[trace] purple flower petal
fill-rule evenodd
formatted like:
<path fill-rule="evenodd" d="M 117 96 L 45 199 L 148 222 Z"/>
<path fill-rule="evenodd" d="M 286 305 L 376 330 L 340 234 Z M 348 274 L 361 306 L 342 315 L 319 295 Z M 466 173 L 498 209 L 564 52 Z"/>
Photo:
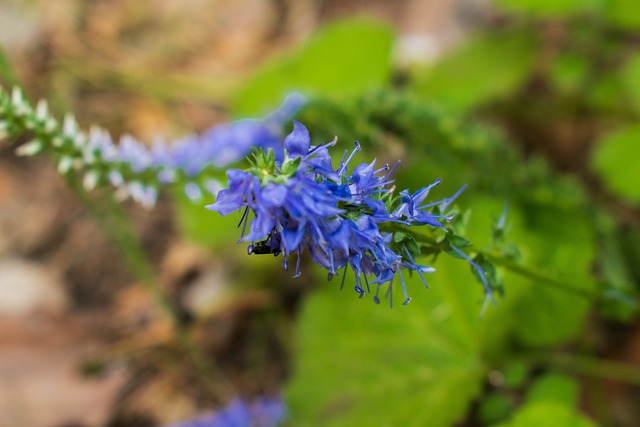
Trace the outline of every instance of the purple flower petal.
<path fill-rule="evenodd" d="M 289 157 L 294 158 L 303 156 L 308 153 L 310 146 L 310 136 L 306 127 L 302 124 L 294 120 L 294 130 L 284 139 L 284 148 L 289 156 Z"/>

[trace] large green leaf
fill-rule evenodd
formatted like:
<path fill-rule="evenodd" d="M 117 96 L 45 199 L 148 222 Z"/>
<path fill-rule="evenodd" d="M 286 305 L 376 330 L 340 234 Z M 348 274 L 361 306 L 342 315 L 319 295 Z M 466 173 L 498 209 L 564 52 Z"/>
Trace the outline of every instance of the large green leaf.
<path fill-rule="evenodd" d="M 506 297 L 498 300 L 497 308 L 490 308 L 480 320 L 482 287 L 473 279 L 467 262 L 442 255 L 434 265 L 438 270 L 426 278 L 431 288 L 425 291 L 416 276 L 407 281 L 413 303 L 388 310 L 372 303 L 370 298 L 357 299 L 348 281 L 342 293 L 330 284 L 308 300 L 299 325 L 296 374 L 288 390 L 294 425 L 311 426 L 385 425 L 448 426 L 463 417 L 472 401 L 480 391 L 485 375 L 494 361 L 504 360 L 514 339 L 524 345 L 537 347 L 551 345 L 579 336 L 589 307 L 589 300 L 548 284 L 511 274 L 506 275 Z M 584 218 L 572 211 L 554 210 L 545 204 L 544 209 L 532 206 L 526 212 L 514 206 L 509 214 L 511 235 L 520 245 L 525 262 L 536 270 L 549 271 L 556 276 L 566 276 L 588 290 L 593 283 L 586 279 L 593 251 L 591 237 Z M 489 234 L 489 224 L 500 212 L 501 200 L 474 197 L 471 235 Z"/>
<path fill-rule="evenodd" d="M 360 19 L 350 19 L 330 24 L 299 48 L 282 57 L 272 59 L 259 70 L 244 86 L 238 93 L 232 104 L 232 113 L 237 116 L 263 114 L 266 108 L 277 104 L 288 91 L 299 90 L 312 94 L 350 95 L 359 93 L 369 88 L 382 85 L 387 82 L 391 74 L 391 56 L 394 37 L 390 28 L 384 25 Z"/>
<path fill-rule="evenodd" d="M 413 89 L 416 94 L 427 99 L 436 101 L 454 110 L 462 110 L 511 93 L 527 78 L 533 65 L 536 52 L 536 43 L 531 34 L 510 32 L 479 36 L 448 54 L 422 75 L 416 76 Z"/>
<path fill-rule="evenodd" d="M 594 238 L 585 214 L 577 208 L 562 208 L 549 204 L 537 204 L 526 207 L 522 234 L 511 236 L 518 244 L 523 254 L 524 263 L 533 269 L 570 283 L 575 292 L 556 284 L 537 279 L 507 278 L 512 287 L 521 286 L 526 290 L 513 305 L 514 317 L 519 320 L 514 326 L 515 334 L 521 342 L 530 346 L 554 345 L 563 341 L 579 337 L 584 325 L 591 302 L 589 298 L 579 294 L 592 292 L 595 284 L 590 276 L 590 271 L 594 256 Z"/>
<path fill-rule="evenodd" d="M 609 189 L 629 201 L 636 203 L 640 203 L 640 169 L 634 166 L 636 160 L 640 155 L 640 126 L 635 125 L 623 128 L 606 135 L 599 141 L 594 150 L 591 163 L 592 167 L 601 177 Z"/>
<path fill-rule="evenodd" d="M 335 283 L 328 284 L 307 301 L 299 323 L 296 374 L 287 391 L 287 400 L 291 409 L 292 426 L 448 426 L 463 418 L 472 399 L 479 394 L 486 371 L 479 354 L 480 341 L 477 332 L 483 324 L 478 318 L 481 292 L 463 263 L 450 260 L 459 268 L 439 270 L 436 276 L 429 277 L 430 289 L 426 291 L 417 278 L 411 278 L 409 285 L 415 300 L 407 306 L 397 305 L 392 309 L 374 304 L 370 298 L 358 299 L 348 283 L 343 292 L 338 291 Z M 396 301 L 402 301 L 397 294 Z"/>
<path fill-rule="evenodd" d="M 499 361 L 504 354 L 504 347 L 510 340 L 529 347 L 541 347 L 553 345 L 579 337 L 592 301 L 583 294 L 591 292 L 595 285 L 589 274 L 594 256 L 594 238 L 585 215 L 578 207 L 562 206 L 562 200 L 539 201 L 535 202 L 511 204 L 508 214 L 508 239 L 516 243 L 523 259 L 519 263 L 526 266 L 531 275 L 513 273 L 508 270 L 504 271 L 505 297 L 498 301 L 498 307 L 489 311 L 484 321 L 487 334 L 482 337 L 482 351 L 489 359 Z M 472 241 L 481 246 L 488 242 L 488 230 L 501 211 L 504 200 L 475 196 L 468 203 L 472 210 L 467 234 Z M 569 283 L 572 289 L 534 277 L 538 273 Z M 445 267 L 438 264 L 439 272 Z"/>

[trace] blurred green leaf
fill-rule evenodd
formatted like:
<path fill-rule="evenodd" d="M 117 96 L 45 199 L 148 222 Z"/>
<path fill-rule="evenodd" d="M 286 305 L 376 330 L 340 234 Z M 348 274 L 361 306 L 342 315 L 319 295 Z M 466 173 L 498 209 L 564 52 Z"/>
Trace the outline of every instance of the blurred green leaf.
<path fill-rule="evenodd" d="M 436 101 L 451 109 L 460 111 L 499 97 L 508 95 L 524 82 L 531 71 L 537 50 L 535 40 L 532 34 L 520 32 L 498 33 L 479 36 L 443 57 L 440 61 L 422 75 L 418 75 L 413 83 L 414 93 L 425 99 Z"/>
<path fill-rule="evenodd" d="M 572 15 L 597 5 L 598 0 L 497 0 L 496 3 L 505 9 L 512 12 L 521 13 L 537 17 L 564 17 Z"/>
<path fill-rule="evenodd" d="M 629 58 L 624 66 L 621 70 L 621 75 L 624 86 L 626 90 L 626 93 L 637 112 L 640 112 L 640 79 L 637 77 L 640 76 L 640 54 L 635 54 Z"/>
<path fill-rule="evenodd" d="M 478 412 L 479 417 L 483 424 L 484 425 L 492 424 L 507 419 L 512 410 L 513 403 L 509 397 L 500 393 L 492 393 L 487 396 L 481 401 Z"/>
<path fill-rule="evenodd" d="M 597 425 L 572 408 L 557 402 L 544 401 L 527 404 L 520 408 L 509 422 L 501 424 L 495 427 L 565 427 L 569 426 L 574 427 L 594 427 Z"/>
<path fill-rule="evenodd" d="M 635 30 L 640 28 L 640 13 L 638 13 L 638 4 L 637 0 L 605 0 L 606 9 L 606 15 L 609 21 L 622 28 Z"/>
<path fill-rule="evenodd" d="M 579 388 L 577 381 L 569 376 L 558 374 L 547 374 L 537 379 L 528 391 L 526 399 L 527 404 L 547 401 L 552 402 L 560 403 L 569 407 L 575 407 L 577 403 Z"/>
<path fill-rule="evenodd" d="M 404 154 L 403 162 L 396 175 L 397 188 L 419 188 L 419 184 L 443 177 L 443 182 L 433 193 L 433 197 L 445 197 L 453 193 L 465 182 L 470 186 L 456 201 L 457 206 L 472 209 L 465 236 L 478 248 L 492 247 L 491 233 L 496 219 L 503 211 L 505 201 L 509 201 L 505 242 L 516 242 L 518 250 L 511 249 L 509 257 L 518 254 L 517 259 L 530 270 L 572 283 L 571 290 L 540 280 L 502 270 L 505 297 L 498 300 L 498 309 L 489 309 L 483 321 L 492 332 L 483 337 L 483 354 L 490 360 L 504 363 L 506 342 L 505 336 L 522 345 L 537 347 L 556 344 L 579 337 L 592 301 L 589 296 L 596 286 L 590 274 L 595 256 L 595 239 L 591 229 L 584 196 L 575 182 L 555 176 L 539 159 L 525 160 L 509 149 L 504 140 L 482 133 L 483 129 L 453 120 L 451 116 L 418 103 L 414 98 L 400 95 L 379 94 L 363 98 L 352 111 L 348 104 L 333 105 L 330 109 L 363 117 L 386 131 L 367 131 L 378 139 L 382 150 L 404 142 L 406 152 L 395 149 L 393 155 Z M 427 279 L 435 285 L 450 287 L 449 281 L 440 282 L 444 271 L 455 270 L 459 276 L 452 277 L 450 281 L 470 282 L 468 288 L 475 289 L 467 263 L 440 257 L 435 265 L 438 271 Z M 357 125 L 336 114 L 342 120 L 331 120 L 331 127 L 339 123 L 340 135 Z M 325 125 L 316 117 L 315 122 L 320 129 Z"/>
<path fill-rule="evenodd" d="M 516 241 L 523 255 L 524 264 L 530 267 L 567 281 L 577 286 L 576 292 L 588 292 L 594 290 L 594 283 L 590 273 L 591 265 L 595 255 L 594 237 L 585 213 L 579 207 L 569 208 L 561 208 L 552 204 L 533 204 L 523 207 L 524 221 L 522 232 L 513 232 L 510 237 Z M 560 288 L 553 284 L 508 275 L 504 281 L 513 288 L 521 286 L 527 290 L 513 306 L 513 315 L 519 319 L 514 327 L 515 334 L 520 342 L 533 347 L 552 345 L 580 336 L 590 306 L 592 302 L 584 296 Z"/>
<path fill-rule="evenodd" d="M 586 101 L 598 111 L 601 115 L 606 116 L 611 115 L 616 113 L 625 115 L 624 114 L 628 113 L 629 107 L 624 101 L 628 95 L 628 91 L 626 85 L 618 75 L 607 74 L 602 76 L 586 89 L 588 90 Z"/>
<path fill-rule="evenodd" d="M 505 385 L 510 388 L 517 388 L 522 386 L 528 378 L 531 367 L 526 363 L 520 361 L 516 361 L 511 363 L 503 369 L 504 381 Z"/>
<path fill-rule="evenodd" d="M 332 23 L 320 31 L 311 39 L 302 46 L 289 54 L 269 61 L 240 89 L 232 104 L 231 111 L 236 116 L 263 114 L 266 108 L 277 104 L 288 91 L 299 90 L 309 94 L 338 95 L 342 96 L 356 94 L 373 87 L 385 84 L 391 76 L 391 57 L 394 35 L 389 26 L 360 19 L 353 18 Z"/>
<path fill-rule="evenodd" d="M 591 167 L 600 175 L 607 187 L 621 197 L 631 202 L 640 203 L 640 169 L 634 166 L 636 159 L 640 158 L 640 126 L 632 125 L 618 130 L 608 134 L 599 140 L 594 149 L 591 161 Z"/>
<path fill-rule="evenodd" d="M 507 220 L 508 233 L 507 239 L 516 242 L 522 256 L 522 264 L 535 272 L 540 271 L 555 278 L 564 279 L 576 286 L 575 291 L 561 288 L 554 284 L 504 270 L 505 297 L 498 301 L 498 309 L 490 310 L 484 321 L 489 325 L 487 329 L 497 332 L 483 337 L 483 348 L 485 353 L 498 360 L 505 355 L 499 351 L 506 337 L 522 345 L 537 348 L 560 343 L 580 336 L 591 302 L 586 296 L 577 293 L 592 291 L 595 285 L 590 276 L 590 271 L 595 249 L 594 238 L 585 214 L 579 207 L 558 207 L 553 199 L 547 202 L 530 200 L 511 204 Z M 469 223 L 474 225 L 469 230 L 469 239 L 481 247 L 490 242 L 490 232 L 494 217 L 502 208 L 502 200 L 477 195 L 467 202 L 474 208 Z"/>
<path fill-rule="evenodd" d="M 238 228 L 238 222 L 241 217 L 241 213 L 224 216 L 212 211 L 206 209 L 204 206 L 214 202 L 213 198 L 197 203 L 192 202 L 184 195 L 180 192 L 176 191 L 174 195 L 177 225 L 182 235 L 204 247 L 211 249 L 218 249 L 232 245 L 240 238 L 240 231 Z"/>
<path fill-rule="evenodd" d="M 588 72 L 588 64 L 586 60 L 583 56 L 572 54 L 565 54 L 558 57 L 552 66 L 550 76 L 552 81 L 557 88 L 564 92 L 575 92 L 579 90 L 584 82 Z"/>
<path fill-rule="evenodd" d="M 360 300 L 352 290 L 353 282 L 345 285 L 345 291 L 339 292 L 335 283 L 323 284 L 325 288 L 308 298 L 300 320 L 298 332 L 296 375 L 288 387 L 287 400 L 291 409 L 292 425 L 317 426 L 395 425 L 400 426 L 449 426 L 463 418 L 469 404 L 480 392 L 486 371 L 480 357 L 477 331 L 483 326 L 477 317 L 482 295 L 481 287 L 475 284 L 463 263 L 455 262 L 459 270 L 447 268 L 438 272 L 439 280 L 427 290 L 415 276 L 408 283 L 415 300 L 407 306 L 402 306 L 400 295 L 396 295 L 396 306 L 392 309 L 374 304 L 369 295 Z M 451 280 L 461 276 L 468 280 Z"/>
<path fill-rule="evenodd" d="M 437 271 L 427 277 L 430 289 L 425 291 L 416 276 L 406 281 L 413 300 L 407 307 L 398 305 L 392 311 L 373 304 L 369 295 L 360 301 L 352 291 L 353 283 L 348 280 L 343 293 L 330 285 L 310 298 L 302 315 L 298 337 L 296 374 L 287 393 L 295 425 L 316 426 L 381 425 L 448 426 L 460 419 L 479 392 L 490 361 L 505 359 L 512 337 L 529 346 L 551 345 L 580 335 L 589 304 L 583 297 L 511 274 L 507 274 L 507 295 L 498 301 L 498 307 L 489 309 L 483 318 L 479 319 L 483 290 L 473 279 L 466 262 L 442 255 L 435 264 Z M 511 233 L 518 242 L 522 242 L 526 263 L 553 271 L 564 271 L 575 279 L 587 275 L 592 252 L 591 237 L 582 219 L 552 211 L 546 215 L 535 210 L 530 213 L 537 217 L 533 219 L 514 208 L 509 217 Z M 502 209 L 502 200 L 474 198 L 471 203 L 482 215 L 470 217 L 470 225 L 489 235 L 493 216 Z M 555 225 L 547 223 L 556 219 L 560 222 Z"/>
<path fill-rule="evenodd" d="M 600 285 L 604 298 L 599 308 L 602 315 L 620 321 L 628 321 L 632 319 L 638 308 L 637 297 L 637 292 L 634 282 L 633 273 L 630 267 L 638 264 L 638 258 L 634 251 L 624 247 L 624 240 L 629 238 L 633 241 L 633 233 L 628 230 L 623 231 L 624 236 L 617 230 L 612 218 L 601 214 L 598 224 L 598 230 L 599 256 L 597 262 L 597 268 L 602 279 Z M 634 242 L 633 247 L 637 246 L 639 242 Z"/>
<path fill-rule="evenodd" d="M 626 224 L 617 231 L 618 239 L 620 246 L 620 255 L 624 257 L 626 266 L 630 276 L 636 284 L 640 283 L 640 224 Z M 635 286 L 636 291 L 640 290 L 638 285 Z"/>

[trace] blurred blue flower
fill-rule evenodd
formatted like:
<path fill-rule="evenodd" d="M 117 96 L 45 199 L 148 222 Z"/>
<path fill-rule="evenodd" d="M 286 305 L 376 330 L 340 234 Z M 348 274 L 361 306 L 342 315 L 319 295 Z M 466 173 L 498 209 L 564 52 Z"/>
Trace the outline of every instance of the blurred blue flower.
<path fill-rule="evenodd" d="M 284 421 L 286 414 L 286 407 L 280 398 L 273 398 L 261 397 L 249 403 L 239 398 L 234 400 L 222 409 L 210 415 L 204 416 L 191 420 L 173 424 L 166 427 L 275 427 Z"/>
<path fill-rule="evenodd" d="M 301 94 L 292 94 L 287 97 L 281 107 L 263 119 L 246 119 L 215 126 L 200 135 L 190 135 L 171 144 L 156 142 L 150 148 L 128 135 L 123 136 L 116 145 L 107 132 L 98 128 L 92 128 L 85 145 L 81 146 L 82 155 L 89 168 L 96 156 L 108 169 L 108 181 L 119 190 L 121 196 L 131 196 L 134 200 L 153 206 L 157 197 L 157 184 L 143 183 L 144 179 L 135 179 L 141 176 L 155 176 L 160 185 L 174 182 L 180 178 L 185 181 L 185 193 L 191 200 L 200 200 L 204 192 L 210 192 L 219 189 L 220 185 L 210 180 L 204 184 L 197 178 L 208 168 L 219 170 L 244 158 L 252 149 L 257 147 L 267 150 L 281 147 L 279 134 L 283 123 L 291 118 L 305 102 Z M 153 171 L 152 175 L 146 174 L 147 171 Z"/>

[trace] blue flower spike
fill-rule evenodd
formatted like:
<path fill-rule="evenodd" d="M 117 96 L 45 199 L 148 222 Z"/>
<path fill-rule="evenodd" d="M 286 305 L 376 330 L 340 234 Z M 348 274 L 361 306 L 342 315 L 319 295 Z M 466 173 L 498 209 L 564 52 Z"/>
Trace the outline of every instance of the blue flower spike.
<path fill-rule="evenodd" d="M 221 186 L 217 179 L 218 174 L 232 163 L 242 160 L 254 147 L 262 147 L 265 151 L 275 148 L 281 151 L 280 132 L 282 127 L 305 102 L 304 97 L 295 93 L 288 96 L 280 108 L 262 119 L 246 119 L 215 126 L 199 135 L 191 135 L 171 143 L 156 140 L 149 146 L 126 134 L 115 143 L 107 131 L 93 125 L 87 133 L 81 131 L 73 115 L 67 115 L 61 124 L 51 116 L 43 100 L 34 109 L 17 88 L 10 97 L 0 86 L 0 141 L 5 136 L 14 138 L 26 133 L 35 134 L 35 139 L 19 146 L 16 151 L 18 155 L 31 156 L 48 151 L 56 161 L 60 174 L 72 174 L 80 178 L 86 190 L 90 191 L 102 185 L 113 185 L 116 197 L 121 200 L 129 197 L 149 208 L 154 206 L 162 186 L 176 184 L 183 189 L 188 198 L 195 202 L 201 201 L 204 196 L 217 193 Z"/>
<path fill-rule="evenodd" d="M 232 169 L 227 171 L 228 188 L 220 191 L 215 203 L 206 207 L 223 215 L 238 210 L 243 210 L 241 241 L 249 243 L 248 253 L 270 253 L 283 256 L 283 267 L 286 271 L 289 266 L 288 258 L 293 255 L 297 256 L 294 277 L 300 276 L 300 260 L 303 253 L 308 251 L 313 261 L 328 270 L 328 278 L 338 275 L 340 270 L 351 268 L 355 277 L 354 289 L 360 298 L 371 292 L 371 285 L 375 286 L 374 302 L 380 303 L 379 291 L 382 285 L 389 283 L 388 295 L 391 302 L 391 286 L 397 276 L 404 296 L 403 306 L 411 302 L 402 269 L 417 273 L 426 287 L 425 274 L 435 271 L 431 266 L 416 264 L 414 257 L 420 255 L 419 247 L 411 235 L 412 227 L 426 226 L 447 231 L 446 224 L 454 218 L 447 209 L 464 188 L 450 197 L 439 201 L 424 203 L 430 190 L 439 184 L 438 180 L 412 194 L 407 189 L 395 196 L 391 175 L 397 166 L 376 168 L 376 161 L 360 164 L 350 170 L 349 165 L 360 148 L 358 142 L 353 152 L 346 151 L 335 170 L 328 149 L 336 143 L 335 139 L 327 144 L 312 146 L 308 129 L 302 124 L 294 120 L 294 129 L 284 140 L 283 144 L 268 151 L 257 149 L 250 160 L 252 167 L 244 171 Z M 487 293 L 491 290 L 485 279 L 484 283 Z M 476 268 L 480 266 L 466 258 Z"/>

